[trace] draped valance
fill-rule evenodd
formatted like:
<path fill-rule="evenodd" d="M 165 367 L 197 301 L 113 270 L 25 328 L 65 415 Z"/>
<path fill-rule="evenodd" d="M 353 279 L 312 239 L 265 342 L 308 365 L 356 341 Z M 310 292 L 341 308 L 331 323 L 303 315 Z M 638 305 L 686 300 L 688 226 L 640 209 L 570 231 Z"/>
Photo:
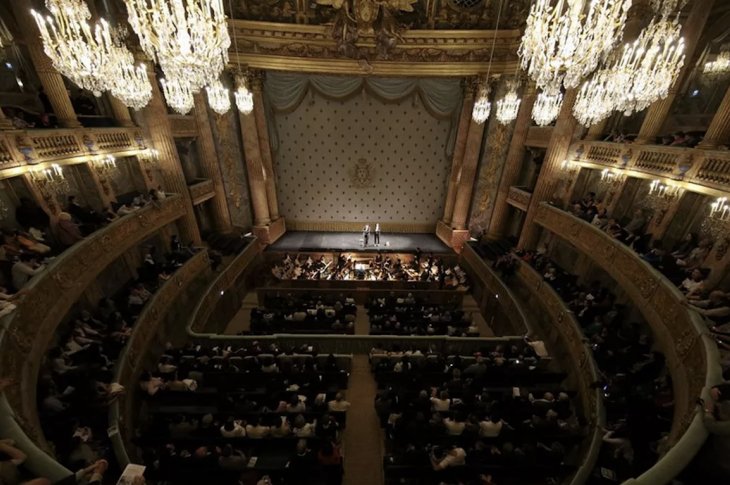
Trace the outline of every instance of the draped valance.
<path fill-rule="evenodd" d="M 452 120 L 446 151 L 447 156 L 451 157 L 462 103 L 462 92 L 460 78 L 438 78 L 428 79 L 406 78 L 381 78 L 314 75 L 272 71 L 268 71 L 266 76 L 264 91 L 267 107 L 271 145 L 274 150 L 278 150 L 278 136 L 273 119 L 276 113 L 289 113 L 297 109 L 308 94 L 317 94 L 331 100 L 344 101 L 364 91 L 385 103 L 397 103 L 416 95 L 430 115 L 440 119 Z"/>

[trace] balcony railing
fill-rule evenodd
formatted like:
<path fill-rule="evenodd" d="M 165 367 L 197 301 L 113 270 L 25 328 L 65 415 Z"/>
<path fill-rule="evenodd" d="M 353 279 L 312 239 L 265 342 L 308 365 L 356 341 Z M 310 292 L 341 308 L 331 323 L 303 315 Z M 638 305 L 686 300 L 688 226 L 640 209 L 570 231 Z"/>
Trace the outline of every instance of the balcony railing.
<path fill-rule="evenodd" d="M 507 203 L 524 211 L 527 211 L 529 206 L 532 195 L 529 191 L 522 187 L 512 186 L 509 190 L 507 199 Z"/>
<path fill-rule="evenodd" d="M 24 434 L 32 442 L 43 449 L 48 449 L 42 435 L 37 414 L 36 392 L 37 380 L 41 362 L 58 326 L 92 281 L 112 262 L 137 243 L 185 214 L 183 199 L 176 193 L 159 202 L 159 207 L 151 205 L 124 217 L 87 237 L 54 259 L 43 272 L 35 276 L 24 288 L 28 292 L 19 308 L 2 321 L 6 333 L 0 345 L 0 376 L 14 379 L 18 384 L 5 389 L 4 395 L 21 430 L 15 430 L 15 434 Z M 31 459 L 30 466 L 35 465 Z"/>
<path fill-rule="evenodd" d="M 695 402 L 698 397 L 708 398 L 708 389 L 722 381 L 717 346 L 706 334 L 706 326 L 699 316 L 683 306 L 683 296 L 671 282 L 642 259 L 632 250 L 596 227 L 550 205 L 542 204 L 537 213 L 535 222 L 566 240 L 580 251 L 587 255 L 614 279 L 642 313 L 652 329 L 661 350 L 666 357 L 674 388 L 674 416 L 668 443 L 672 448 L 654 467 L 635 480 L 637 484 L 665 484 L 684 468 L 699 450 L 708 435 Z"/>
<path fill-rule="evenodd" d="M 197 205 L 215 196 L 215 188 L 212 180 L 208 179 L 195 179 L 192 185 L 188 186 L 193 205 Z"/>
<path fill-rule="evenodd" d="M 111 154 L 119 157 L 133 155 L 138 153 L 146 148 L 143 141 L 142 132 L 135 128 L 100 128 L 72 130 L 60 129 L 14 131 L 0 133 L 0 170 L 49 162 L 62 164 L 67 162 L 74 163 L 93 156 Z"/>
<path fill-rule="evenodd" d="M 651 145 L 635 145 L 606 142 L 592 142 L 580 141 L 574 145 L 573 150 L 578 157 L 578 162 L 590 166 L 627 169 L 640 174 L 665 178 L 706 187 L 711 189 L 730 192 L 730 151 Z"/>

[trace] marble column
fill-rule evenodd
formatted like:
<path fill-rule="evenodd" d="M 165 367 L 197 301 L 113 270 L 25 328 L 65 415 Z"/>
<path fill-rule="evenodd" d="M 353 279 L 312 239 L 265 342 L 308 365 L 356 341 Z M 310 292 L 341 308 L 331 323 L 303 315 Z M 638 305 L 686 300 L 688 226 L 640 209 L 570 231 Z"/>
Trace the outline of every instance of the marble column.
<path fill-rule="evenodd" d="M 539 177 L 531 198 L 518 245 L 518 249 L 534 249 L 538 241 L 539 231 L 533 221 L 540 203 L 550 200 L 554 191 L 554 176 L 563 161 L 567 157 L 577 123 L 572 114 L 572 110 L 577 94 L 576 89 L 569 89 L 565 94 L 563 103 L 547 148 Z"/>
<path fill-rule="evenodd" d="M 501 238 L 506 234 L 507 228 L 509 208 L 507 200 L 510 187 L 518 183 L 526 150 L 525 143 L 531 123 L 531 114 L 537 95 L 533 83 L 526 88 L 515 124 L 515 129 L 512 136 L 502 176 L 496 198 L 492 216 L 488 231 L 488 238 Z"/>
<path fill-rule="evenodd" d="M 667 97 L 654 103 L 649 107 L 637 138 L 633 144 L 654 144 L 657 136 L 661 135 L 663 127 L 685 76 L 694 66 L 692 60 L 703 30 L 715 0 L 694 0 L 688 18 L 683 24 L 681 34 L 685 43 L 684 51 L 686 56 L 684 65 L 671 88 Z"/>
<path fill-rule="evenodd" d="M 153 146 L 159 153 L 159 161 L 160 169 L 164 183 L 163 187 L 166 192 L 180 194 L 183 198 L 186 214 L 178 222 L 180 236 L 184 243 L 192 242 L 196 245 L 201 245 L 201 239 L 195 216 L 194 209 L 172 132 L 168 116 L 167 108 L 154 71 L 148 63 L 148 74 L 152 88 L 152 99 L 143 112 L 146 119 Z"/>
<path fill-rule="evenodd" d="M 128 128 L 132 128 L 135 126 L 131 116 L 129 108 L 121 101 L 113 96 L 109 93 L 106 94 L 112 112 L 113 118 L 120 127 Z"/>
<path fill-rule="evenodd" d="M 457 181 L 460 171 L 467 140 L 474 102 L 474 89 L 470 86 L 465 86 L 463 102 L 457 132 L 452 160 L 452 166 L 450 175 L 446 201 L 442 223 L 450 225 L 452 219 L 454 207 Z"/>
<path fill-rule="evenodd" d="M 220 231 L 227 232 L 231 230 L 231 223 L 225 191 L 212 132 L 207 101 L 203 89 L 198 94 L 194 95 L 195 106 L 194 113 L 198 128 L 199 135 L 197 144 L 200 157 L 202 171 L 205 177 L 213 181 L 215 196 L 211 201 L 211 206 L 215 225 Z"/>
<path fill-rule="evenodd" d="M 25 30 L 24 40 L 38 76 L 55 114 L 58 125 L 65 128 L 76 128 L 81 126 L 75 113 L 61 74 L 53 67 L 51 59 L 44 53 L 43 42 L 36 21 L 31 12 L 33 5 L 30 0 L 13 0 L 10 4 L 14 13 L 17 24 L 21 29 Z"/>
<path fill-rule="evenodd" d="M 702 142 L 698 146 L 698 148 L 711 149 L 715 149 L 720 145 L 726 145 L 730 143 L 730 86 L 715 114 Z"/>
<path fill-rule="evenodd" d="M 254 112 L 262 164 L 264 171 L 266 192 L 270 221 L 275 221 L 279 219 L 278 202 L 276 190 L 275 175 L 273 167 L 273 159 L 271 151 L 263 94 L 263 73 L 253 76 L 251 85 L 254 104 Z"/>
<path fill-rule="evenodd" d="M 244 114 L 239 111 L 242 138 L 246 164 L 247 168 L 249 185 L 254 213 L 254 226 L 266 226 L 271 222 L 267 197 L 265 175 L 258 137 L 255 115 L 255 110 L 248 114 Z"/>
<path fill-rule="evenodd" d="M 603 139 L 610 116 L 606 118 L 593 125 L 591 125 L 584 139 L 587 141 L 600 141 Z"/>
<path fill-rule="evenodd" d="M 466 230 L 466 222 L 469 212 L 479 157 L 481 149 L 486 122 L 480 124 L 472 119 L 469 124 L 469 128 L 464 151 L 463 159 L 455 181 L 455 192 L 453 213 L 451 223 L 451 227 L 457 230 Z"/>

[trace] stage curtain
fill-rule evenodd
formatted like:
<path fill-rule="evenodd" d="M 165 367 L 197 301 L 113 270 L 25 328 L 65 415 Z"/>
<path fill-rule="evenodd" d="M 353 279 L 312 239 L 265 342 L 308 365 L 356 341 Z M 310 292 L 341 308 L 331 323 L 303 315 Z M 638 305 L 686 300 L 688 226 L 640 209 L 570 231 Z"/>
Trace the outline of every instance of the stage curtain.
<path fill-rule="evenodd" d="M 373 78 L 312 75 L 284 72 L 269 71 L 266 76 L 264 91 L 267 107 L 271 146 L 274 150 L 278 150 L 278 134 L 273 121 L 275 113 L 289 113 L 295 110 L 309 94 L 316 93 L 328 99 L 342 101 L 359 94 L 363 89 L 385 103 L 395 103 L 414 96 L 418 96 L 429 114 L 439 119 L 451 119 L 451 126 L 446 151 L 446 156 L 451 156 L 453 149 L 463 96 L 460 78 L 437 78 L 429 79 L 407 78 Z"/>

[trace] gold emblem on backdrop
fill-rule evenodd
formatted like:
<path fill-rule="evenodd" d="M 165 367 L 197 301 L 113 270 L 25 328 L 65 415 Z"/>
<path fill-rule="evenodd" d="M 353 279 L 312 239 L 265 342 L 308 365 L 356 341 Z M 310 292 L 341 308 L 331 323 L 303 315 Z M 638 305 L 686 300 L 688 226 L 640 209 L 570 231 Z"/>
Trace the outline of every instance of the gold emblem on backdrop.
<path fill-rule="evenodd" d="M 349 170 L 350 184 L 352 188 L 367 188 L 372 187 L 375 178 L 374 169 L 369 161 L 361 157 Z"/>

